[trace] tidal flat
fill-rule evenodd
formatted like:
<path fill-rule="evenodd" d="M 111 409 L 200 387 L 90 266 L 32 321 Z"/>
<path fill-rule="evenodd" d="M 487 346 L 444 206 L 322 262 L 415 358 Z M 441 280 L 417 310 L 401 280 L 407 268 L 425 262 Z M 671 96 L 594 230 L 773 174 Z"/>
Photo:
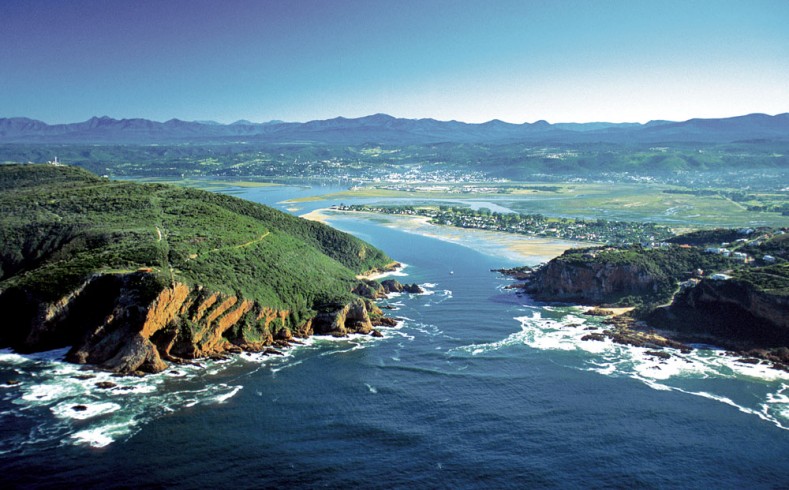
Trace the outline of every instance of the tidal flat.
<path fill-rule="evenodd" d="M 374 221 L 388 227 L 395 228 L 403 231 L 454 243 L 494 257 L 498 256 L 532 265 L 550 260 L 571 248 L 590 246 L 591 242 L 581 242 L 544 238 L 527 237 L 520 235 L 487 230 L 451 227 L 430 223 L 429 218 L 420 216 L 382 215 L 373 213 L 350 211 L 337 211 L 326 207 L 301 215 L 302 218 L 314 220 L 332 225 L 332 219 L 358 219 Z"/>
<path fill-rule="evenodd" d="M 504 185 L 497 183 L 484 183 L 474 184 L 478 191 L 462 192 L 463 186 L 419 186 L 418 190 L 403 190 L 368 186 L 294 199 L 290 202 L 301 204 L 325 201 L 335 204 L 359 199 L 370 200 L 380 203 L 388 200 L 400 204 L 404 201 L 432 202 L 437 205 L 446 202 L 465 204 L 471 206 L 480 201 L 488 201 L 512 211 L 524 214 L 542 214 L 549 217 L 619 220 L 626 221 L 649 221 L 685 229 L 720 227 L 768 226 L 775 227 L 789 226 L 789 218 L 776 212 L 756 211 L 748 208 L 754 203 L 735 201 L 727 197 L 723 189 L 720 194 L 704 195 L 677 193 L 679 186 L 648 183 L 588 183 L 560 182 L 548 187 L 544 184 L 522 182 Z M 754 194 L 757 199 L 767 202 L 783 202 L 787 200 L 786 192 L 763 192 Z"/>

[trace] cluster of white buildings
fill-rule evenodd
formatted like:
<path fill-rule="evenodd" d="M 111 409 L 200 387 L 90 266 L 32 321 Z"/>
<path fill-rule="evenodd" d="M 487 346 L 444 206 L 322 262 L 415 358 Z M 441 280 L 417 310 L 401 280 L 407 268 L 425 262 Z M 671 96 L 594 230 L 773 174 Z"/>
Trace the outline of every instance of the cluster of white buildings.
<path fill-rule="evenodd" d="M 709 247 L 705 249 L 706 253 L 718 254 L 736 261 L 744 263 L 752 262 L 754 258 L 745 253 L 741 252 L 731 251 L 726 248 Z M 776 263 L 776 258 L 771 255 L 764 255 L 761 260 L 768 264 Z"/>
<path fill-rule="evenodd" d="M 705 249 L 705 253 L 717 254 L 742 263 L 749 263 L 759 258 L 749 256 L 748 254 L 731 250 L 726 247 L 732 246 L 735 250 L 741 246 L 760 246 L 770 238 L 770 234 L 762 234 L 758 236 L 754 236 L 755 230 L 751 228 L 744 228 L 739 230 L 737 234 L 749 237 L 736 239 L 733 243 L 724 242 L 720 244 L 720 247 L 709 247 Z M 766 254 L 761 257 L 761 261 L 766 264 L 774 264 L 777 260 L 775 256 Z M 786 233 L 782 230 L 777 230 L 773 235 L 783 235 Z"/>
<path fill-rule="evenodd" d="M 705 253 L 711 253 L 721 255 L 732 259 L 741 262 L 745 263 L 751 261 L 752 259 L 750 256 L 742 252 L 733 252 L 726 248 L 709 247 L 705 249 Z"/>

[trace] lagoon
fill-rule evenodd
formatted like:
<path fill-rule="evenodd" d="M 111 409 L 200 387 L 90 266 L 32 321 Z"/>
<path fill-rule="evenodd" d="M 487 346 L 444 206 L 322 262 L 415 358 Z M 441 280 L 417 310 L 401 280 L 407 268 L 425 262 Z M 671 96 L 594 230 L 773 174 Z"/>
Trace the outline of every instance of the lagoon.
<path fill-rule="evenodd" d="M 789 374 L 737 363 L 711 348 L 665 361 L 652 358 L 642 349 L 580 339 L 586 328 L 596 328 L 598 319 L 583 316 L 576 307 L 540 304 L 505 289 L 512 282 L 489 269 L 536 264 L 554 253 L 537 243 L 514 246 L 521 238 L 474 230 L 460 230 L 349 213 L 324 214 L 328 223 L 371 242 L 407 265 L 398 280 L 422 284 L 427 294 L 395 296 L 386 301 L 403 320 L 396 328 L 384 330 L 384 338 L 312 339 L 279 358 L 245 354 L 225 362 L 205 361 L 200 368 L 179 368 L 144 378 L 108 378 L 119 387 L 102 391 L 93 387 L 106 376 L 80 380 L 81 368 L 60 362 L 63 351 L 29 356 L 0 352 L 0 380 L 17 379 L 21 384 L 0 387 L 0 477 L 9 486 L 69 486 L 81 481 L 81 487 L 150 486 L 188 488 L 232 485 L 238 488 L 282 487 L 447 488 L 599 487 L 669 487 L 765 488 L 789 486 Z M 337 203 L 319 200 L 294 204 L 286 200 L 327 192 L 309 187 L 227 187 L 232 194 L 302 215 Z M 85 411 L 68 410 L 77 403 L 86 406 Z"/>

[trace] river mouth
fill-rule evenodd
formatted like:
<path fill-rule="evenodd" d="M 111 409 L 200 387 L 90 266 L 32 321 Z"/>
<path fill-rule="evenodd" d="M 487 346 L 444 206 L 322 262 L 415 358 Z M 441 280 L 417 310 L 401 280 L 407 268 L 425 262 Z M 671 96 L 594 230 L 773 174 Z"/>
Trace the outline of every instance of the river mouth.
<path fill-rule="evenodd" d="M 155 376 L 120 378 L 62 362 L 63 350 L 29 356 L 0 351 L 0 466 L 14 483 L 29 486 L 64 485 L 74 478 L 107 487 L 120 480 L 139 487 L 166 481 L 179 488 L 247 481 L 250 486 L 374 486 L 478 487 L 480 482 L 501 488 L 529 484 L 541 486 L 605 486 L 617 481 L 650 486 L 746 485 L 757 472 L 760 484 L 789 481 L 783 459 L 789 448 L 789 380 L 784 373 L 738 362 L 707 345 L 687 355 L 670 351 L 671 359 L 656 358 L 642 349 L 580 339 L 593 328 L 600 328 L 599 319 L 582 315 L 577 307 L 540 304 L 505 288 L 514 281 L 490 270 L 542 262 L 564 244 L 527 242 L 519 252 L 511 248 L 520 237 L 498 237 L 479 232 L 337 213 L 328 215 L 328 223 L 371 242 L 405 265 L 400 281 L 420 284 L 428 293 L 394 295 L 383 302 L 400 321 L 396 327 L 382 330 L 384 337 L 313 338 L 277 357 L 242 354 L 223 361 L 202 361 L 198 366 L 177 366 Z M 251 188 L 237 193 L 279 207 L 284 189 Z M 315 202 L 297 213 L 326 208 L 333 203 Z M 21 468 L 41 468 L 40 474 L 22 473 Z"/>

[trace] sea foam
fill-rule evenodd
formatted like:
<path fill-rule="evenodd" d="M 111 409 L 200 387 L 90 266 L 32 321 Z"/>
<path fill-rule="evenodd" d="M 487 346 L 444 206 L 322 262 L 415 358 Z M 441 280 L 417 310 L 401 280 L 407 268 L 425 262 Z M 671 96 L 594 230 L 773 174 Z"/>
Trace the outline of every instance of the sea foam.
<path fill-rule="evenodd" d="M 735 407 L 743 413 L 754 415 L 783 429 L 789 429 L 789 398 L 785 381 L 789 381 L 789 373 L 771 368 L 768 362 L 743 363 L 735 356 L 726 355 L 719 349 L 703 345 L 689 353 L 683 353 L 676 349 L 666 348 L 661 351 L 671 355 L 665 358 L 652 354 L 651 349 L 615 343 L 607 338 L 603 340 L 580 340 L 591 331 L 599 331 L 603 328 L 599 319 L 578 316 L 578 308 L 523 306 L 524 315 L 513 318 L 521 324 L 521 330 L 511 334 L 499 341 L 463 346 L 451 350 L 449 354 L 479 356 L 503 349 L 526 345 L 533 349 L 573 352 L 581 356 L 578 368 L 611 377 L 628 377 L 638 380 L 653 389 L 664 391 L 677 391 L 706 398 Z M 748 406 L 747 402 L 736 400 L 726 394 L 692 389 L 683 386 L 689 380 L 726 379 L 736 383 L 758 383 L 757 391 L 764 391 L 762 402 L 755 406 Z M 781 382 L 779 387 L 769 387 L 777 382 Z M 543 313 L 550 314 L 551 318 L 544 318 Z"/>

